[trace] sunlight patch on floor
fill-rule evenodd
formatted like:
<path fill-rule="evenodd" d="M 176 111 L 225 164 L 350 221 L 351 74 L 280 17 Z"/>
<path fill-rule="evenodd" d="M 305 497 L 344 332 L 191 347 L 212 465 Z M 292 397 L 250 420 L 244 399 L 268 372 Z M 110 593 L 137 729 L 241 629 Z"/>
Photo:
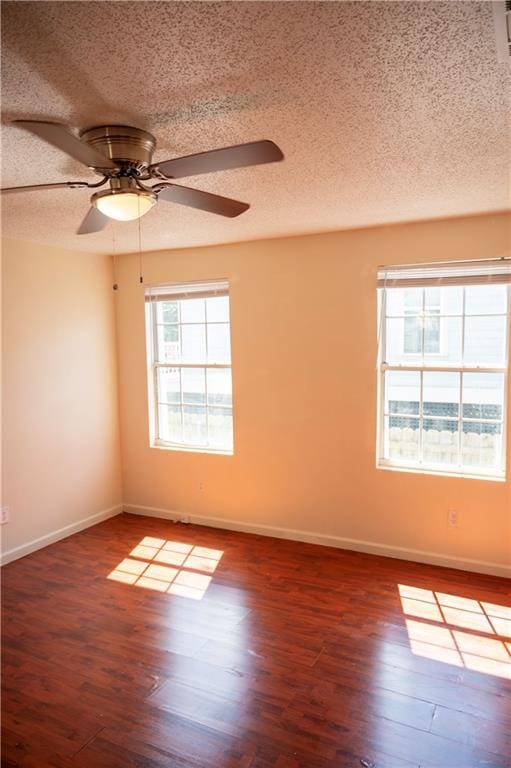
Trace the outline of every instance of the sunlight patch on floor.
<path fill-rule="evenodd" d="M 148 589 L 198 600 L 202 599 L 209 585 L 224 551 L 151 537 L 144 537 L 118 565 L 108 575 L 108 579 Z"/>
<path fill-rule="evenodd" d="M 511 643 L 500 638 L 511 638 L 511 611 L 510 607 L 400 584 L 398 587 L 411 649 L 415 655 L 483 673 L 511 679 Z"/>

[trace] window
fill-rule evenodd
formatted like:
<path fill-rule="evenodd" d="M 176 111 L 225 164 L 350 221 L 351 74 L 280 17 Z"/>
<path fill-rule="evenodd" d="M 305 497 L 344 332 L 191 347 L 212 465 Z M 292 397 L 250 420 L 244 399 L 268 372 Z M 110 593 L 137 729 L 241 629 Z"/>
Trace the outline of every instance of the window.
<path fill-rule="evenodd" d="M 150 403 L 151 445 L 224 453 L 233 453 L 232 393 L 228 283 L 223 281 L 184 285 L 153 286 L 146 293 L 146 316 Z"/>
<path fill-rule="evenodd" d="M 511 262 L 502 259 L 497 261 L 456 263 L 380 268 L 378 276 L 380 318 L 379 339 L 379 417 L 378 466 L 475 476 L 505 478 L 506 401 L 507 397 Z"/>

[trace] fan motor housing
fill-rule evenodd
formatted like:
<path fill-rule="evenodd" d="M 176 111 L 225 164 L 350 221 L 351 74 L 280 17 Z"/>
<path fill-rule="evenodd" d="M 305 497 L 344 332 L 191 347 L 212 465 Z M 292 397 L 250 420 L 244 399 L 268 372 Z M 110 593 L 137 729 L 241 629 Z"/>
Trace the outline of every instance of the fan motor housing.
<path fill-rule="evenodd" d="M 137 175 L 143 174 L 151 163 L 156 141 L 153 135 L 146 131 L 131 126 L 113 125 L 108 125 L 90 128 L 80 135 L 81 140 L 90 145 L 117 164 L 122 171 L 128 170 Z M 98 173 L 104 174 L 106 169 L 96 168 Z"/>

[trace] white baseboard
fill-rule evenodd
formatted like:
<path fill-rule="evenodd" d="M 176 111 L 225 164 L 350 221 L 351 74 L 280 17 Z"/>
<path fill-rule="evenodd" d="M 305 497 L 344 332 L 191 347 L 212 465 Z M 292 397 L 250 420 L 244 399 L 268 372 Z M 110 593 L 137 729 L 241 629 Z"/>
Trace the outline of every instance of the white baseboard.
<path fill-rule="evenodd" d="M 123 512 L 137 515 L 160 518 L 169 520 L 173 522 L 181 522 L 185 516 L 183 514 L 176 511 L 172 511 L 161 508 L 135 505 L 127 504 L 123 504 L 122 507 Z M 191 516 L 186 516 L 189 518 L 189 522 L 197 522 L 195 519 L 192 521 Z"/>
<path fill-rule="evenodd" d="M 438 554 L 433 552 L 405 548 L 391 545 L 312 532 L 233 520 L 192 514 L 188 515 L 179 512 L 160 508 L 127 504 L 120 504 L 83 519 L 19 546 L 2 553 L 0 563 L 4 565 L 116 515 L 123 511 L 128 513 L 165 519 L 175 522 L 186 520 L 194 524 L 291 540 L 400 559 L 452 568 L 479 573 L 511 578 L 511 566 L 491 562 Z"/>
<path fill-rule="evenodd" d="M 188 515 L 174 511 L 159 508 L 129 504 L 123 504 L 123 511 L 127 513 L 166 519 L 177 522 L 186 518 L 188 522 L 194 524 L 298 541 L 371 554 L 485 574 L 511 578 L 511 566 L 491 562 L 446 555 L 373 542 L 292 529 L 192 514 Z"/>
<path fill-rule="evenodd" d="M 123 505 L 120 504 L 95 514 L 82 519 L 74 523 L 51 532 L 50 533 L 19 546 L 6 551 L 1 554 L 0 564 L 4 565 L 60 540 L 118 514 L 123 511 Z"/>

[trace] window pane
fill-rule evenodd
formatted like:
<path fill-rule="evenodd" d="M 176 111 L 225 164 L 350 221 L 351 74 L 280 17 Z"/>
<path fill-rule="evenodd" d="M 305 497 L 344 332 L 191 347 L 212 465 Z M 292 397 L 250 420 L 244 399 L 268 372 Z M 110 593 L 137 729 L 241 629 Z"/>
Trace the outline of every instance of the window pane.
<path fill-rule="evenodd" d="M 385 374 L 385 413 L 394 414 L 419 414 L 420 388 L 420 375 L 418 372 L 398 371 L 387 371 Z"/>
<path fill-rule="evenodd" d="M 465 320 L 465 352 L 464 361 L 466 365 L 504 365 L 506 356 L 505 351 L 506 329 L 507 318 L 503 316 L 493 316 L 487 317 L 467 316 Z"/>
<path fill-rule="evenodd" d="M 209 435 L 210 443 L 226 449 L 231 449 L 233 444 L 232 417 L 232 409 L 210 407 L 208 411 Z"/>
<path fill-rule="evenodd" d="M 205 299 L 185 299 L 180 301 L 181 317 L 181 323 L 205 323 Z"/>
<path fill-rule="evenodd" d="M 458 465 L 459 437 L 459 432 L 458 421 L 454 420 L 425 418 L 423 421 L 422 440 L 422 444 L 423 460 L 431 464 L 441 464 Z"/>
<path fill-rule="evenodd" d="M 206 445 L 207 441 L 207 430 L 206 411 L 205 407 L 187 405 L 183 407 L 183 439 L 185 444 L 200 445 Z"/>
<path fill-rule="evenodd" d="M 500 423 L 474 422 L 469 422 L 463 421 L 462 444 L 462 464 L 465 466 L 485 468 L 489 468 L 493 467 L 498 468 L 501 462 L 502 448 L 502 428 Z"/>
<path fill-rule="evenodd" d="M 230 369 L 207 369 L 207 399 L 209 405 L 213 405 L 232 406 L 232 394 L 231 373 Z"/>
<path fill-rule="evenodd" d="M 440 318 L 437 316 L 430 315 L 424 317 L 424 350 L 425 354 L 431 353 L 432 354 L 438 354 L 440 351 Z"/>
<path fill-rule="evenodd" d="M 151 303 L 151 308 L 154 308 L 156 316 L 156 321 L 158 324 L 171 323 L 179 323 L 179 316 L 178 301 L 161 301 L 157 302 Z"/>
<path fill-rule="evenodd" d="M 208 362 L 213 363 L 230 363 L 230 336 L 228 323 L 220 323 L 207 326 L 207 336 Z"/>
<path fill-rule="evenodd" d="M 441 287 L 427 287 L 424 291 L 424 308 L 426 312 L 433 310 L 440 311 L 441 301 Z"/>
<path fill-rule="evenodd" d="M 202 324 L 198 325 L 185 325 L 181 326 L 182 340 L 182 360 L 185 362 L 193 362 L 198 363 L 206 361 L 206 326 Z"/>
<path fill-rule="evenodd" d="M 436 366 L 441 365 L 460 365 L 462 361 L 462 316 L 458 317 L 440 317 L 440 327 L 439 331 L 440 335 L 440 341 L 438 353 L 430 356 L 425 354 L 424 364 Z M 432 328 L 431 334 L 436 333 Z"/>
<path fill-rule="evenodd" d="M 158 424 L 159 430 L 158 435 L 159 439 L 168 442 L 182 442 L 181 411 L 181 407 L 177 405 L 170 405 L 158 404 Z"/>
<path fill-rule="evenodd" d="M 385 294 L 386 314 L 387 316 L 402 315 L 404 314 L 404 289 L 386 289 Z"/>
<path fill-rule="evenodd" d="M 460 389 L 460 373 L 430 372 L 425 371 L 423 375 L 423 412 L 424 416 L 448 417 L 458 417 L 459 413 Z"/>
<path fill-rule="evenodd" d="M 463 419 L 483 419 L 502 420 L 503 416 L 504 392 L 504 374 L 495 373 L 464 373 L 463 378 Z"/>
<path fill-rule="evenodd" d="M 404 317 L 404 352 L 407 354 L 421 354 L 422 350 L 422 326 L 421 317 L 417 315 Z"/>
<path fill-rule="evenodd" d="M 422 311 L 423 307 L 423 288 L 403 288 L 404 300 L 404 305 L 405 309 L 412 309 L 418 312 Z"/>
<path fill-rule="evenodd" d="M 157 349 L 158 362 L 174 362 L 179 360 L 181 355 L 181 347 L 179 337 L 179 325 L 164 325 L 158 324 L 156 327 L 158 351 Z"/>
<path fill-rule="evenodd" d="M 164 325 L 162 328 L 163 334 L 163 338 L 165 343 L 170 342 L 177 342 L 179 339 L 179 327 L 175 323 L 171 325 Z"/>
<path fill-rule="evenodd" d="M 170 301 L 168 302 L 158 302 L 157 306 L 159 305 L 160 310 L 161 314 L 161 318 L 158 318 L 158 322 L 169 323 L 179 323 L 178 301 Z"/>
<path fill-rule="evenodd" d="M 441 304 L 441 315 L 463 315 L 463 300 L 464 288 L 455 286 L 446 286 L 440 288 Z"/>
<path fill-rule="evenodd" d="M 402 417 L 390 416 L 386 418 L 386 449 L 385 453 L 386 457 L 392 459 L 417 461 L 419 457 L 419 418 L 408 418 Z"/>
<path fill-rule="evenodd" d="M 398 362 L 401 360 L 403 354 L 404 338 L 404 320 L 400 318 L 389 318 L 386 320 L 385 331 L 385 341 L 384 360 L 389 363 Z"/>
<path fill-rule="evenodd" d="M 229 298 L 225 296 L 221 297 L 215 297 L 206 299 L 206 310 L 207 322 L 229 322 Z"/>
<path fill-rule="evenodd" d="M 157 382 L 158 394 L 157 398 L 160 403 L 181 403 L 180 373 L 179 369 L 159 368 L 157 370 Z"/>
<path fill-rule="evenodd" d="M 206 401 L 206 381 L 204 368 L 184 368 L 181 370 L 183 397 L 183 403 L 190 404 L 200 404 L 205 405 Z"/>
<path fill-rule="evenodd" d="M 421 347 L 419 346 L 416 353 L 406 351 L 405 340 L 405 330 L 408 336 L 407 343 L 412 350 L 412 326 L 415 318 L 407 317 L 406 320 L 409 324 L 405 329 L 405 318 L 389 318 L 386 323 L 385 339 L 386 337 L 385 361 L 389 363 L 403 364 L 420 363 L 422 360 Z"/>
<path fill-rule="evenodd" d="M 507 311 L 507 286 L 503 285 L 489 285 L 487 286 L 469 286 L 465 288 L 465 310 L 466 314 L 505 314 Z"/>

